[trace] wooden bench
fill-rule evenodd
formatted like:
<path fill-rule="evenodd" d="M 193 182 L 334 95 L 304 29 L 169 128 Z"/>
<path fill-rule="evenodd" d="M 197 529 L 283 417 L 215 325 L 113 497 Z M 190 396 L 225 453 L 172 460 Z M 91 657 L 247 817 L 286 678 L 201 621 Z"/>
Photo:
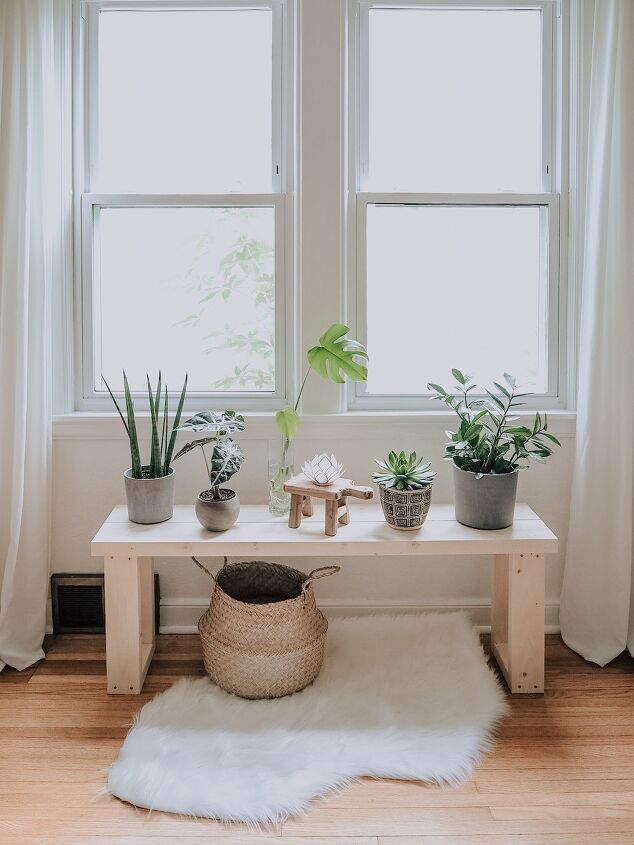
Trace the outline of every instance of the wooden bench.
<path fill-rule="evenodd" d="M 496 531 L 478 531 L 455 522 L 453 505 L 432 505 L 424 526 L 418 532 L 401 532 L 388 527 L 377 504 L 357 505 L 352 520 L 333 537 L 324 535 L 321 515 L 303 521 L 298 530 L 289 530 L 286 517 L 272 517 L 265 506 L 243 505 L 238 523 L 224 533 L 209 533 L 198 524 L 191 506 L 176 506 L 172 520 L 156 525 L 141 525 L 128 522 L 126 507 L 116 506 L 91 543 L 92 556 L 104 556 L 107 672 L 107 692 L 114 694 L 140 694 L 154 649 L 153 561 L 155 557 L 227 556 L 243 558 L 298 557 L 342 558 L 354 556 L 389 556 L 490 555 L 494 558 L 491 621 L 492 649 L 512 693 L 542 693 L 544 688 L 544 628 L 545 554 L 557 552 L 558 539 L 526 504 L 517 504 L 514 526 Z"/>

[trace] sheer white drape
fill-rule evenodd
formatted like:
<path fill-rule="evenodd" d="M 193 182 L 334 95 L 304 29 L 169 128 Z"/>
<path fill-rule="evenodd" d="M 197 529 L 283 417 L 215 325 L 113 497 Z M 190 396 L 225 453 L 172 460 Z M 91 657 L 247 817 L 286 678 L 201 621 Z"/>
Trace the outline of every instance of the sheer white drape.
<path fill-rule="evenodd" d="M 42 657 L 48 580 L 51 411 L 50 395 L 51 371 L 50 312 L 52 283 L 62 235 L 61 152 L 62 122 L 60 61 L 69 15 L 68 0 L 0 0 L 0 500 L 0 670 L 7 664 L 21 670 Z"/>
<path fill-rule="evenodd" d="M 575 469 L 573 478 L 569 534 L 561 606 L 561 634 L 568 645 L 588 660 L 604 665 L 627 647 L 634 654 L 634 610 L 632 573 L 634 386 L 634 0 L 576 0 L 573 11 L 577 17 L 574 35 L 579 52 L 578 124 L 582 142 L 578 150 L 579 211 L 574 234 L 580 257 L 581 310 L 579 336 L 578 410 Z"/>

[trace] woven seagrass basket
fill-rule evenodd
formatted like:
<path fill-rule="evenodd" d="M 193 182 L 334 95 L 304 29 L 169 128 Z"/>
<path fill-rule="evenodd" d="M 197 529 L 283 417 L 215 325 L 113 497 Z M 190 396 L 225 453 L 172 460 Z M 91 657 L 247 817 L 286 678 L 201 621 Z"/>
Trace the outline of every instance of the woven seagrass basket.
<path fill-rule="evenodd" d="M 193 561 L 216 582 L 209 607 L 198 623 L 205 668 L 211 680 L 226 691 L 248 699 L 277 698 L 299 691 L 315 680 L 322 666 L 328 622 L 316 605 L 312 584 L 314 580 L 339 572 L 340 566 L 329 566 L 313 570 L 309 575 L 283 565 L 258 561 L 227 564 L 226 560 L 216 578 L 194 557 Z"/>

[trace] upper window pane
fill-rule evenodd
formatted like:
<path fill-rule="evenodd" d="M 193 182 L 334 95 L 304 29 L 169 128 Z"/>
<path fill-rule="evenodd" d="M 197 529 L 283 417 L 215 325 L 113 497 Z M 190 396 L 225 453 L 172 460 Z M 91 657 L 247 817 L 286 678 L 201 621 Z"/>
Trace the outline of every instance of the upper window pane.
<path fill-rule="evenodd" d="M 374 190 L 446 192 L 542 191 L 541 166 L 542 84 L 541 57 L 541 10 L 443 9 L 421 8 L 376 8 L 369 11 L 368 148 L 369 170 L 365 187 Z"/>
<path fill-rule="evenodd" d="M 113 192 L 184 193 L 271 192 L 272 180 L 272 10 L 260 9 L 156 10 L 101 11 L 99 20 L 98 115 L 98 161 L 95 190 Z"/>

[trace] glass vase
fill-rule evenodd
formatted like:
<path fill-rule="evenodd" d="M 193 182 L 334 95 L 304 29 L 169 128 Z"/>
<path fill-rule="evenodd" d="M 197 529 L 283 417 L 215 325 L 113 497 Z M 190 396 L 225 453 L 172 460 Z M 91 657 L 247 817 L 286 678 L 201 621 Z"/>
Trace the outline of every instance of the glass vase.
<path fill-rule="evenodd" d="M 272 515 L 281 516 L 288 513 L 290 509 L 290 494 L 284 491 L 284 484 L 294 475 L 293 454 L 292 444 L 287 439 L 283 438 L 276 451 L 269 455 L 269 510 Z"/>

